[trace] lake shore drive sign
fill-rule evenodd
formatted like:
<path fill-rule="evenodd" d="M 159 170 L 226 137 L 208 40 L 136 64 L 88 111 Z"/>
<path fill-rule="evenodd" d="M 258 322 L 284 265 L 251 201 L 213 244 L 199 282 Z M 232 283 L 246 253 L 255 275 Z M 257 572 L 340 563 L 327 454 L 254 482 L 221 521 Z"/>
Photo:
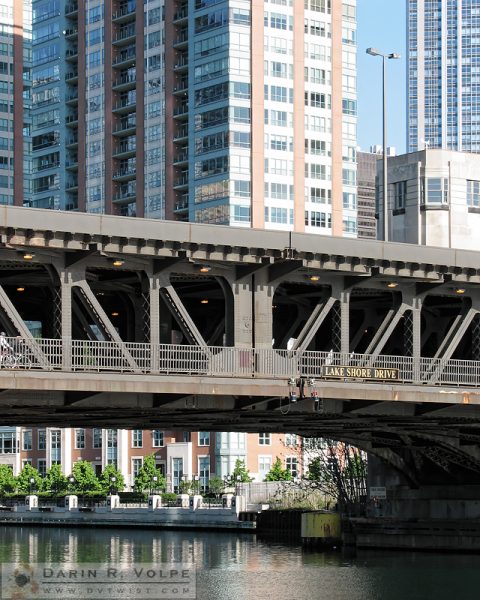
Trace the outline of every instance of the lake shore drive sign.
<path fill-rule="evenodd" d="M 366 367 L 342 365 L 341 366 L 329 365 L 323 365 L 321 369 L 321 376 L 325 378 L 350 379 L 362 379 L 382 381 L 399 381 L 399 369 L 391 368 Z"/>

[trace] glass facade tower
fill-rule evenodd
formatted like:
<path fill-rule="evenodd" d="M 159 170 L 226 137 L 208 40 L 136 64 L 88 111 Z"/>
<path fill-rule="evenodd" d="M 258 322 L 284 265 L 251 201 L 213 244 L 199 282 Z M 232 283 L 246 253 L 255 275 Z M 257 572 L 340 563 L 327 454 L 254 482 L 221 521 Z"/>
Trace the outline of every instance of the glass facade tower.
<path fill-rule="evenodd" d="M 442 148 L 470 152 L 480 152 L 480 29 L 480 0 L 409 0 L 407 21 L 408 37 L 408 80 L 407 84 L 408 110 L 407 126 L 408 130 L 408 151 L 414 151 L 426 148 Z"/>

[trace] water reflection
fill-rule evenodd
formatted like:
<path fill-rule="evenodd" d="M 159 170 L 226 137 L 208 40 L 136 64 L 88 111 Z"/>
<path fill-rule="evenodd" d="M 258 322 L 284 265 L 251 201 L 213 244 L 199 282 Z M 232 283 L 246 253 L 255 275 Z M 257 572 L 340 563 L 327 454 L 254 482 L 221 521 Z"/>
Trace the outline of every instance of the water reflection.
<path fill-rule="evenodd" d="M 300 545 L 263 540 L 252 534 L 207 532 L 131 530 L 1 527 L 0 532 L 0 561 L 7 563 L 15 561 L 71 564 L 84 563 L 132 565 L 136 563 L 164 563 L 175 562 L 194 563 L 197 569 L 197 596 L 199 600 L 289 599 L 302 600 L 322 599 L 335 600 L 448 600 L 453 596 L 462 600 L 478 598 L 479 556 L 434 555 L 426 553 L 362 552 L 355 554 L 344 552 L 320 552 L 302 549 Z"/>

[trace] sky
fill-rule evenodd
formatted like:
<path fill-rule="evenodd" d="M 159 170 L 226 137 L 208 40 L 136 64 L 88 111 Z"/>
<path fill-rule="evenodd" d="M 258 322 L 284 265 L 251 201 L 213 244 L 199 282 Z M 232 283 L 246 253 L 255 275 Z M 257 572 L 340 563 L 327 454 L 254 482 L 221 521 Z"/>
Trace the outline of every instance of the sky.
<path fill-rule="evenodd" d="M 382 57 L 373 57 L 366 54 L 367 47 L 374 47 L 385 53 L 395 52 L 401 54 L 401 60 L 389 60 L 387 66 L 387 144 L 396 148 L 397 154 L 406 151 L 406 0 L 357 0 L 358 77 L 357 81 L 358 95 L 358 147 L 367 152 L 371 145 L 382 144 Z"/>

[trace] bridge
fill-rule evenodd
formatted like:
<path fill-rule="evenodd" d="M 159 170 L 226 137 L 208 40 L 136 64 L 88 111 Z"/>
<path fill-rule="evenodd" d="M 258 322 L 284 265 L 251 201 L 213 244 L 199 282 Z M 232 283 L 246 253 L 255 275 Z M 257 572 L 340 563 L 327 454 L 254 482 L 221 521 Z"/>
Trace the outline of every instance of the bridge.
<path fill-rule="evenodd" d="M 287 431 L 308 435 L 322 435 L 350 441 L 384 459 L 411 481 L 422 479 L 425 466 L 453 479 L 463 476 L 480 481 L 480 461 L 477 450 L 480 439 L 479 376 L 480 366 L 480 255 L 474 252 L 280 232 L 8 207 L 0 208 L 0 322 L 17 357 L 13 362 L 3 359 L 0 374 L 0 399 L 4 424 L 81 425 L 252 431 Z"/>

